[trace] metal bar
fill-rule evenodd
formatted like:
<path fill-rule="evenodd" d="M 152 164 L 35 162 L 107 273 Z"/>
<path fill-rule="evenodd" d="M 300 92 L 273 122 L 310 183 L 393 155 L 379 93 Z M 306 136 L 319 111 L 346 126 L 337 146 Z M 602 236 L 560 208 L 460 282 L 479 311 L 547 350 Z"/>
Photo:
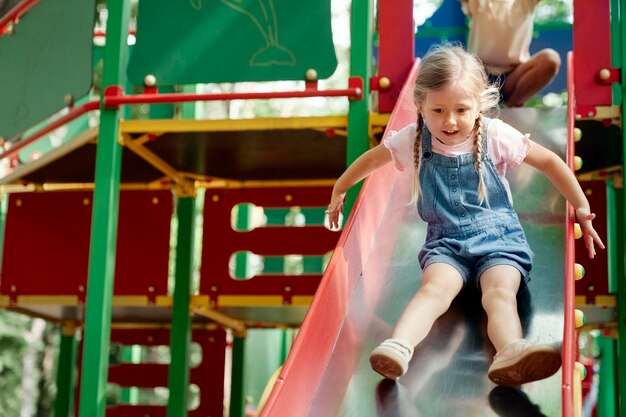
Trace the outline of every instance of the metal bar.
<path fill-rule="evenodd" d="M 164 161 L 158 156 L 148 149 L 140 144 L 135 143 L 135 141 L 127 138 L 123 138 L 122 143 L 128 148 L 142 158 L 147 162 L 170 178 L 180 187 L 181 191 L 184 195 L 191 195 L 195 193 L 193 182 L 188 181 L 173 167 Z"/>
<path fill-rule="evenodd" d="M 625 208 L 626 210 L 626 194 L 623 188 L 615 191 L 616 198 L 617 228 L 617 239 L 618 244 L 617 251 L 618 255 L 616 281 L 617 285 L 618 313 L 617 369 L 617 387 L 616 391 L 618 400 L 617 411 L 615 415 L 622 416 L 626 415 L 626 406 L 625 402 L 626 396 L 626 301 L 626 261 L 626 246 L 624 242 L 626 231 Z M 612 47 L 620 50 L 621 63 L 619 64 L 622 83 L 626 78 L 626 63 L 624 62 L 626 57 L 626 42 L 623 40 L 626 35 L 626 27 L 624 21 L 624 12 L 626 9 L 626 0 L 620 0 L 620 28 L 621 32 L 620 43 Z M 622 123 L 621 129 L 622 139 L 623 157 L 626 156 L 626 150 L 623 145 L 626 143 L 626 131 Z M 626 109 L 626 101 L 622 99 L 621 103 L 622 117 Z M 622 174 L 622 184 L 624 184 L 623 179 L 626 178 L 626 173 L 623 169 Z M 623 85 L 621 85 L 622 91 L 622 95 L 624 94 Z"/>
<path fill-rule="evenodd" d="M 100 119 L 99 138 L 96 150 L 95 184 L 92 220 L 84 337 L 79 412 L 79 417 L 105 417 L 106 393 L 109 359 L 113 286 L 114 282 L 121 165 L 121 146 L 118 141 L 120 113 L 117 109 L 102 109 Z M 109 16 L 107 23 L 107 37 L 104 55 L 103 86 L 115 85 L 124 83 L 128 52 L 127 33 L 131 9 L 129 0 L 110 0 L 108 4 Z"/>
<path fill-rule="evenodd" d="M 128 104 L 178 103 L 197 101 L 214 101 L 237 100 L 289 98 L 328 97 L 347 97 L 354 100 L 359 100 L 364 91 L 358 87 L 349 87 L 351 88 L 332 90 L 325 90 L 309 89 L 302 91 L 270 92 L 234 93 L 204 94 L 176 93 L 155 94 L 119 95 L 109 95 L 104 98 L 105 107 L 110 108 Z"/>
<path fill-rule="evenodd" d="M 238 204 L 238 210 L 236 224 L 238 231 L 248 231 L 250 224 L 250 212 L 252 208 L 250 204 Z M 235 256 L 236 261 L 235 264 L 235 272 L 234 279 L 246 279 L 248 270 L 248 253 L 237 253 Z"/>
<path fill-rule="evenodd" d="M 244 322 L 219 312 L 211 307 L 204 305 L 197 305 L 192 308 L 193 313 L 197 314 L 204 317 L 208 318 L 218 323 L 227 328 L 231 329 L 240 336 L 246 334 L 247 330 Z"/>
<path fill-rule="evenodd" d="M 209 132 L 265 130 L 318 129 L 331 129 L 336 130 L 345 129 L 347 125 L 347 116 L 326 116 L 322 117 L 306 117 L 272 118 L 205 120 L 125 120 L 121 122 L 121 133 L 145 133 L 166 132 L 170 133 L 185 132 Z M 379 116 L 375 116 L 378 121 L 383 119 Z"/>
<path fill-rule="evenodd" d="M 187 417 L 187 400 L 189 389 L 189 362 L 191 338 L 190 302 L 192 287 L 194 242 L 196 212 L 195 207 L 195 198 L 189 197 L 178 197 L 177 204 L 178 231 L 177 236 L 175 274 L 175 285 L 173 298 L 172 325 L 170 340 L 171 362 L 169 367 L 168 380 L 169 394 L 167 412 L 167 417 Z"/>
<path fill-rule="evenodd" d="M 613 417 L 619 415 L 616 413 L 618 400 L 615 395 L 616 391 L 616 366 L 615 362 L 616 358 L 616 342 L 612 338 L 601 336 L 598 339 L 600 350 L 600 365 L 598 385 L 597 417 Z"/>
<path fill-rule="evenodd" d="M 612 47 L 610 48 L 611 64 L 612 68 L 621 68 L 622 58 L 622 51 L 620 47 L 622 41 L 621 35 L 622 37 L 621 27 L 623 23 L 623 8 L 620 12 L 620 0 L 610 0 L 610 29 L 611 35 L 610 40 Z M 623 87 L 621 83 L 615 83 L 612 87 L 612 95 L 613 97 L 612 104 L 619 106 L 623 100 L 622 93 Z"/>
<path fill-rule="evenodd" d="M 20 134 L 8 141 L 11 143 L 19 141 L 9 149 L 0 155 L 0 160 L 1 160 L 15 154 L 22 149 L 40 139 L 49 133 L 88 112 L 99 109 L 100 102 L 96 101 L 90 101 L 79 106 L 72 108 L 69 113 L 49 124 L 43 128 L 24 139 L 19 140 Z"/>
<path fill-rule="evenodd" d="M 6 28 L 9 24 L 18 20 L 20 16 L 33 7 L 40 0 L 24 0 L 15 6 L 6 14 L 0 20 L 0 37 L 6 33 Z"/>
<path fill-rule="evenodd" d="M 244 417 L 245 402 L 244 401 L 244 376 L 245 344 L 246 340 L 245 337 L 241 337 L 235 336 L 233 341 L 232 354 L 231 388 L 230 407 L 229 417 Z"/>
<path fill-rule="evenodd" d="M 75 334 L 75 327 L 73 324 L 61 327 L 61 334 L 58 358 L 58 362 L 56 382 L 57 390 L 54 408 L 54 417 L 68 417 L 72 406 L 74 402 L 76 358 L 78 343 Z"/>
<path fill-rule="evenodd" d="M 0 187 L 0 265 L 2 265 L 3 253 L 4 253 L 6 220 L 6 218 L 8 207 L 8 194 L 7 196 Z"/>
<path fill-rule="evenodd" d="M 619 214 L 616 210 L 616 200 L 614 180 L 608 180 L 606 183 L 606 203 L 607 211 L 606 215 L 607 223 L 607 238 L 606 247 L 608 260 L 608 289 L 609 293 L 614 294 L 617 292 L 617 280 L 619 279 L 618 270 L 619 257 L 618 248 L 618 216 Z"/>
<path fill-rule="evenodd" d="M 98 30 L 93 32 L 93 37 L 106 37 L 106 32 L 102 30 Z M 129 35 L 136 35 L 136 28 L 130 28 L 128 32 Z"/>
<path fill-rule="evenodd" d="M 369 81 L 372 74 L 372 61 L 373 15 L 373 0 L 356 0 L 352 2 L 351 17 L 351 40 L 350 69 L 352 77 L 359 77 L 366 81 L 363 86 L 363 95 L 367 99 L 359 101 L 350 101 L 348 116 L 346 165 L 349 165 L 361 155 L 369 149 L 368 129 L 369 125 L 370 85 Z M 355 202 L 361 187 L 361 183 L 351 188 L 348 193 L 344 207 L 346 221 Z"/>
<path fill-rule="evenodd" d="M 137 345 L 133 345 L 131 346 L 125 346 L 122 356 L 122 360 L 126 365 L 131 364 L 133 365 L 141 363 L 141 346 Z M 127 386 L 122 389 L 121 398 L 121 402 L 124 404 L 133 405 L 137 405 L 140 391 L 137 386 Z M 111 378 L 108 379 L 111 381 Z"/>
<path fill-rule="evenodd" d="M 569 417 L 573 415 L 573 404 L 574 398 L 572 389 L 573 383 L 573 371 L 575 356 L 574 305 L 575 290 L 574 267 L 575 244 L 574 239 L 574 226 L 575 216 L 573 207 L 567 202 L 566 209 L 565 265 L 564 290 L 564 336 L 562 352 L 562 416 Z M 567 105 L 567 152 L 566 159 L 569 167 L 573 172 L 574 156 L 573 125 L 574 121 L 574 92 L 573 55 L 570 51 L 567 56 L 567 75 L 568 95 L 569 99 Z"/>

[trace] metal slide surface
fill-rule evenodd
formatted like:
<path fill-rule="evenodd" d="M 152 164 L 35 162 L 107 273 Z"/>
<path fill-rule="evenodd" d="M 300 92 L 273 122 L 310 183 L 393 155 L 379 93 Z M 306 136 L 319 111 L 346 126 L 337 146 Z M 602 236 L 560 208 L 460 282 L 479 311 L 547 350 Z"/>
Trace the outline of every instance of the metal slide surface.
<path fill-rule="evenodd" d="M 390 165 L 373 175 L 364 186 L 352 222 L 347 225 L 336 251 L 341 253 L 331 263 L 283 371 L 261 416 L 300 416 L 419 417 L 561 416 L 561 371 L 547 380 L 525 385 L 520 389 L 498 388 L 485 376 L 494 350 L 486 336 L 486 321 L 477 291 L 467 290 L 458 297 L 449 311 L 436 322 L 428 338 L 417 348 L 408 373 L 397 382 L 387 381 L 371 370 L 368 359 L 369 352 L 390 334 L 404 308 L 420 284 L 422 274 L 416 257 L 425 237 L 425 224 L 418 218 L 415 208 L 408 206 L 411 174 L 398 172 Z M 507 176 L 511 185 L 515 205 L 535 255 L 532 279 L 526 291 L 521 291 L 518 303 L 526 338 L 535 341 L 560 344 L 563 338 L 564 278 L 565 200 L 541 173 L 523 164 Z M 503 109 L 499 117 L 563 157 L 566 145 L 566 109 Z M 402 119 L 413 118 L 414 109 L 407 105 L 393 112 L 404 112 Z M 384 207 L 379 215 L 368 215 L 377 203 Z M 361 251 L 349 247 L 355 240 Z"/>
<path fill-rule="evenodd" d="M 332 385 L 333 370 L 345 358 L 333 355 L 321 382 L 309 415 L 440 417 L 541 416 L 561 416 L 561 372 L 545 381 L 525 385 L 521 390 L 498 388 L 487 379 L 486 372 L 494 351 L 486 336 L 486 322 L 477 291 L 468 290 L 457 299 L 450 311 L 438 320 L 429 336 L 417 349 L 408 374 L 397 383 L 381 382 L 380 377 L 370 369 L 368 359 L 369 351 L 388 336 L 410 298 L 420 284 L 421 274 L 416 254 L 425 237 L 425 224 L 417 218 L 413 209 L 406 210 L 390 203 L 375 239 L 372 257 L 364 269 L 364 278 L 385 280 L 377 306 L 364 306 L 358 286 L 352 299 L 344 328 L 351 329 L 350 321 L 364 327 L 365 337 L 362 350 L 354 353 L 360 358 L 345 392 Z M 519 307 L 526 338 L 540 342 L 561 343 L 563 332 L 563 302 L 565 202 L 542 174 L 527 166 L 523 166 L 509 175 L 516 208 L 536 257 L 531 281 L 526 291 L 520 292 Z M 501 118 L 562 155 L 565 143 L 565 111 L 544 111 L 532 109 L 502 111 Z M 344 396 L 338 410 L 323 410 L 327 399 L 340 393 Z M 386 222 L 401 221 L 398 236 L 385 233 Z M 388 257 L 379 258 L 377 247 L 394 246 Z M 338 343 L 349 336 L 341 332 Z"/>

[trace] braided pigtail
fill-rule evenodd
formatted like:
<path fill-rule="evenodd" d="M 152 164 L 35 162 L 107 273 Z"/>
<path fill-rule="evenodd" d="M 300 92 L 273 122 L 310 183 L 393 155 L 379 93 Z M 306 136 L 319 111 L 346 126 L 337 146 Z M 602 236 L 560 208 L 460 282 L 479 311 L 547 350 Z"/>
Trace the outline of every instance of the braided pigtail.
<path fill-rule="evenodd" d="M 478 191 L 477 189 L 480 204 L 486 201 L 488 207 L 489 206 L 487 189 L 484 181 L 483 174 L 482 157 L 483 159 L 483 140 L 486 140 L 483 135 L 483 132 L 481 118 L 480 116 L 476 119 L 474 127 L 475 137 L 474 144 L 475 166 L 478 174 L 479 180 Z"/>
<path fill-rule="evenodd" d="M 423 129 L 424 123 L 423 118 L 420 112 L 418 112 L 416 132 L 414 143 L 414 177 L 412 195 L 411 199 L 411 203 L 415 203 L 418 199 L 421 193 L 421 189 L 419 177 L 420 167 L 421 169 L 422 147 L 422 141 Z"/>

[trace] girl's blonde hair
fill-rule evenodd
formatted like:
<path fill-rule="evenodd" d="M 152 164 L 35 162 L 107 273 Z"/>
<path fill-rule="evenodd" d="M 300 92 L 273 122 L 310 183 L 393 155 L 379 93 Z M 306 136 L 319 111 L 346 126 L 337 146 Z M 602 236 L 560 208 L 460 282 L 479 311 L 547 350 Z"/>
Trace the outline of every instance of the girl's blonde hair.
<path fill-rule="evenodd" d="M 500 95 L 499 90 L 496 86 L 490 85 L 482 63 L 476 56 L 465 51 L 462 47 L 448 43 L 443 43 L 430 49 L 421 62 L 414 88 L 414 100 L 418 109 L 416 134 L 414 144 L 414 157 L 415 175 L 413 185 L 412 202 L 416 202 L 421 192 L 419 176 L 421 166 L 422 150 L 422 136 L 424 125 L 424 121 L 420 110 L 428 93 L 436 91 L 454 82 L 462 82 L 468 92 L 475 93 L 480 109 L 472 131 L 475 137 L 474 144 L 475 167 L 479 177 L 478 195 L 481 205 L 488 197 L 482 173 L 482 141 L 486 140 L 481 121 L 481 114 L 497 107 Z"/>

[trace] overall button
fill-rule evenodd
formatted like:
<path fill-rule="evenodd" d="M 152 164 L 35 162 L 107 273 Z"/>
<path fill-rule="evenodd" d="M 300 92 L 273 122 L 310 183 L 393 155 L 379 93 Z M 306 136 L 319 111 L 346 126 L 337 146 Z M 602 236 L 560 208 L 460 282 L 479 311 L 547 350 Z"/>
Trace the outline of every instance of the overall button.
<path fill-rule="evenodd" d="M 461 217 L 465 217 L 465 213 L 463 213 L 462 212 Z"/>
<path fill-rule="evenodd" d="M 455 206 L 459 206 L 460 203 L 459 202 L 455 202 L 454 204 Z"/>
<path fill-rule="evenodd" d="M 453 187 L 452 192 L 456 192 L 457 190 L 458 189 L 454 188 Z"/>
<path fill-rule="evenodd" d="M 449 178 L 454 179 L 457 177 L 455 175 L 450 175 L 452 176 Z"/>

